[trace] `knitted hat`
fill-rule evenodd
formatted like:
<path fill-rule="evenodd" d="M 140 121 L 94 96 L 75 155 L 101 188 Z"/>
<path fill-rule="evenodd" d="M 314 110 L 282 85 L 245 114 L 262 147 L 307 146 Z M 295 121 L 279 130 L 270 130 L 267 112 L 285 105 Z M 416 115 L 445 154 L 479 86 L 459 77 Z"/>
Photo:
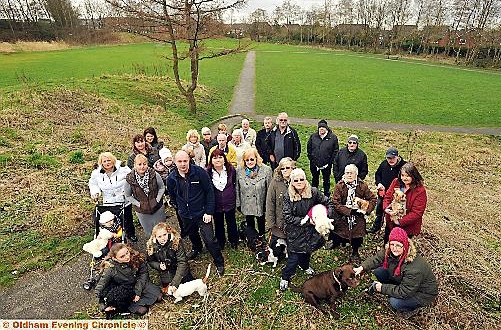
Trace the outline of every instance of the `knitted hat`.
<path fill-rule="evenodd" d="M 354 135 L 350 135 L 348 139 L 348 142 L 353 141 L 357 143 L 357 145 L 359 141 L 358 136 L 353 134 Z"/>
<path fill-rule="evenodd" d="M 100 216 L 99 223 L 103 225 L 110 221 L 114 220 L 115 216 L 112 212 L 108 211 L 104 211 Z"/>
<path fill-rule="evenodd" d="M 408 236 L 404 229 L 400 227 L 394 227 L 389 236 L 389 245 L 392 241 L 401 243 L 403 246 L 403 251 L 400 256 L 398 264 L 394 271 L 394 276 L 399 276 L 401 272 L 401 266 L 407 256 L 409 249 L 409 241 Z M 383 268 L 388 269 L 388 254 L 392 251 L 389 247 L 384 259 Z"/>
<path fill-rule="evenodd" d="M 327 124 L 326 120 L 323 119 L 319 121 L 318 124 L 318 128 L 322 127 L 327 128 L 328 128 L 328 124 Z"/>
<path fill-rule="evenodd" d="M 393 158 L 398 156 L 398 152 L 397 148 L 393 147 L 391 147 L 386 150 L 386 157 L 389 158 Z"/>
<path fill-rule="evenodd" d="M 159 150 L 159 155 L 162 161 L 162 162 L 167 158 L 172 158 L 172 154 L 170 150 L 164 147 L 163 148 Z"/>

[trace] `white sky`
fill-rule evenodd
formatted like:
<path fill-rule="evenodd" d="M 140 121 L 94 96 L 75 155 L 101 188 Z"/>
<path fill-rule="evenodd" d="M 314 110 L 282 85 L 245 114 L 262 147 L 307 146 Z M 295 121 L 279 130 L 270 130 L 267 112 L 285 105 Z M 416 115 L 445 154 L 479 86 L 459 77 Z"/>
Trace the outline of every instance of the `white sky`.
<path fill-rule="evenodd" d="M 238 12 L 233 13 L 233 20 L 236 22 L 240 22 L 242 18 L 245 19 L 253 12 L 258 8 L 266 10 L 268 15 L 271 15 L 274 9 L 282 4 L 284 0 L 248 0 L 246 7 Z M 322 0 L 301 0 L 303 1 L 295 0 L 297 1 L 291 0 L 291 3 L 295 3 L 305 10 L 309 9 L 313 6 L 319 6 L 321 5 L 326 1 Z"/>

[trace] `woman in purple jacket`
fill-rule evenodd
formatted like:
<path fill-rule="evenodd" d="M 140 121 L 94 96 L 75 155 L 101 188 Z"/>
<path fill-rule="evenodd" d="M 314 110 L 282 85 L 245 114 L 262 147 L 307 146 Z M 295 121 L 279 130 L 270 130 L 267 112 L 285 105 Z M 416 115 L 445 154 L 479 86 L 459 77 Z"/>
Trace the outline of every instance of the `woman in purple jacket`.
<path fill-rule="evenodd" d="M 228 160 L 222 150 L 217 148 L 211 153 L 207 169 L 214 190 L 215 200 L 215 210 L 214 215 L 215 235 L 222 249 L 224 248 L 226 242 L 225 231 L 225 219 L 227 228 L 228 240 L 232 248 L 236 250 L 238 243 L 238 234 L 235 215 L 236 203 L 236 171 Z"/>

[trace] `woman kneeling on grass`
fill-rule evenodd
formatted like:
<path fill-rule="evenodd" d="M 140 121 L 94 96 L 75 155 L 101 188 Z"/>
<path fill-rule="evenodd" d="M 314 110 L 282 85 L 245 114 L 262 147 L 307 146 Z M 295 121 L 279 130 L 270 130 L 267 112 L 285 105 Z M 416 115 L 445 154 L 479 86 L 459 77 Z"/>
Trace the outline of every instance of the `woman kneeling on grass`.
<path fill-rule="evenodd" d="M 353 268 L 357 276 L 364 271 L 374 270 L 377 281 L 372 284 L 367 291 L 370 295 L 376 292 L 390 296 L 389 302 L 394 309 L 399 312 L 410 312 L 415 310 L 420 307 L 432 304 L 438 293 L 436 278 L 429 264 L 423 257 L 419 255 L 413 241 L 409 239 L 405 230 L 399 227 L 395 227 L 391 232 L 389 236 L 389 245 L 386 245 L 386 249 L 382 249 L 374 256 L 369 258 L 359 267 Z"/>
<path fill-rule="evenodd" d="M 114 314 L 121 312 L 130 312 L 139 315 L 147 314 L 149 306 L 162 300 L 162 296 L 160 288 L 151 283 L 149 277 L 148 268 L 146 264 L 144 255 L 124 244 L 119 243 L 112 246 L 109 253 L 103 261 L 102 266 L 103 270 L 99 281 L 96 286 L 95 291 L 100 303 L 100 309 L 106 312 L 108 318 L 112 318 Z"/>

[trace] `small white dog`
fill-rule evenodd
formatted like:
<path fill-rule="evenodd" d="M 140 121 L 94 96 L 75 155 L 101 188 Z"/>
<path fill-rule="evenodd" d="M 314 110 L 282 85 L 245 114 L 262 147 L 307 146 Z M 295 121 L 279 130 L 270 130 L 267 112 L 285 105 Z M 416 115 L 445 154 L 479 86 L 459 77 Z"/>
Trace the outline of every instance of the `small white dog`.
<path fill-rule="evenodd" d="M 100 258 L 102 255 L 102 250 L 108 244 L 108 240 L 114 237 L 113 233 L 108 230 L 103 228 L 104 229 L 100 229 L 98 236 L 93 240 L 83 245 L 83 250 L 93 255 L 94 258 Z"/>
<path fill-rule="evenodd" d="M 178 288 L 174 291 L 173 287 L 171 286 L 168 287 L 168 294 L 175 297 L 174 303 L 180 302 L 183 298 L 189 296 L 195 292 L 198 292 L 201 297 L 206 297 L 208 289 L 206 283 L 208 279 L 210 274 L 211 264 L 209 264 L 206 273 L 205 277 L 201 279 L 197 279 L 184 283 L 180 284 Z"/>
<path fill-rule="evenodd" d="M 333 220 L 328 218 L 327 215 L 328 212 L 326 207 L 321 204 L 317 204 L 312 207 L 308 213 L 301 222 L 301 226 L 305 224 L 311 219 L 315 226 L 316 231 L 325 239 L 328 240 L 329 235 L 330 231 L 334 229 Z"/>

